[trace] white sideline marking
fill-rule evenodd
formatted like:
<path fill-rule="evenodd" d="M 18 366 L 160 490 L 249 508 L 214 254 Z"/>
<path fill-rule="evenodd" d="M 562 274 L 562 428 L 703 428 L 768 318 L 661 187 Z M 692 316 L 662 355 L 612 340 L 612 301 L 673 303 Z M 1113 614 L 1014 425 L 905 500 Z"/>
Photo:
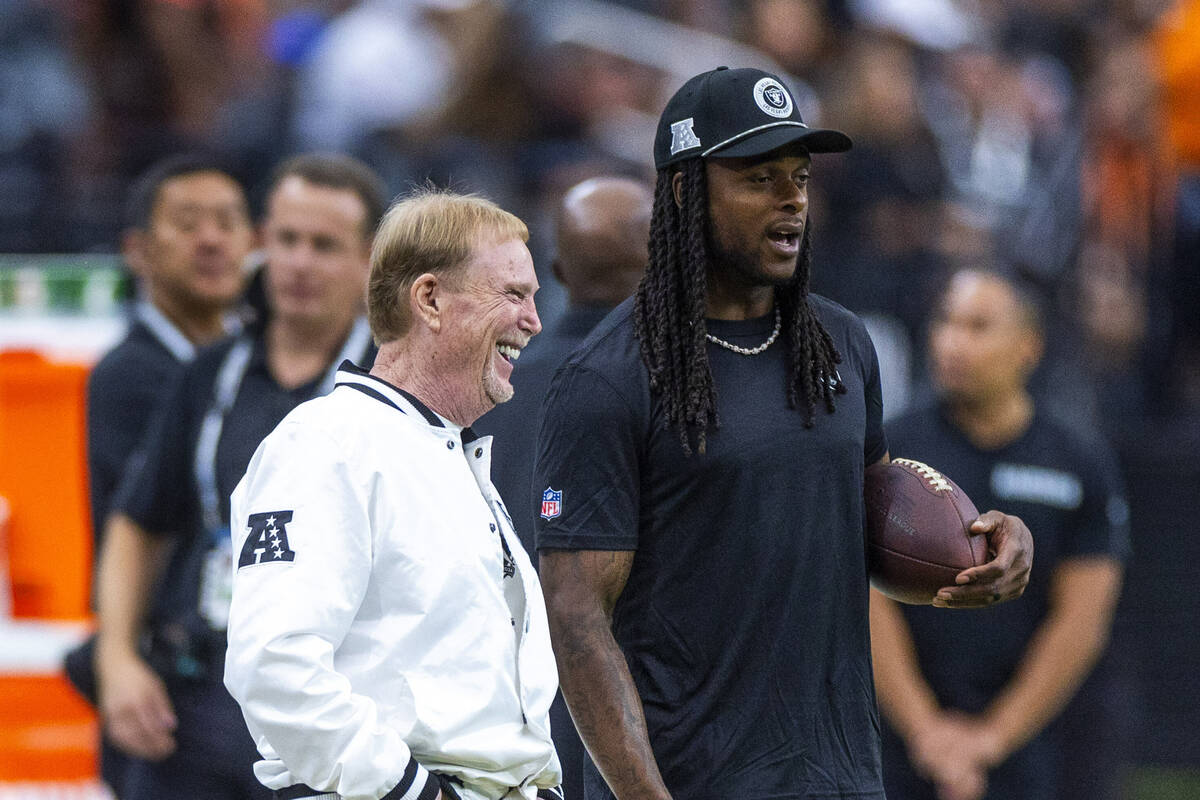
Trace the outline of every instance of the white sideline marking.
<path fill-rule="evenodd" d="M 103 784 L 98 781 L 89 781 L 85 782 L 44 782 L 0 783 L 0 800 L 113 800 L 113 796 Z"/>

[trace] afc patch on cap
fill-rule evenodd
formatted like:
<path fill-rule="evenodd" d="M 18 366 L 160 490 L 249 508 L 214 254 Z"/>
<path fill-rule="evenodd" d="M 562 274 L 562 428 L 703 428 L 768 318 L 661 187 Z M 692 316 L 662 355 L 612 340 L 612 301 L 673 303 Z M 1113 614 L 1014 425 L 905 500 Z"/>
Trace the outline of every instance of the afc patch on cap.
<path fill-rule="evenodd" d="M 765 113 L 776 118 L 785 118 L 791 115 L 794 107 L 791 96 L 783 86 L 772 77 L 764 77 L 753 86 L 753 94 L 756 105 Z"/>
<path fill-rule="evenodd" d="M 673 156 L 685 150 L 700 147 L 701 142 L 694 131 L 694 118 L 689 118 L 672 123 L 670 127 L 671 135 L 670 154 Z"/>

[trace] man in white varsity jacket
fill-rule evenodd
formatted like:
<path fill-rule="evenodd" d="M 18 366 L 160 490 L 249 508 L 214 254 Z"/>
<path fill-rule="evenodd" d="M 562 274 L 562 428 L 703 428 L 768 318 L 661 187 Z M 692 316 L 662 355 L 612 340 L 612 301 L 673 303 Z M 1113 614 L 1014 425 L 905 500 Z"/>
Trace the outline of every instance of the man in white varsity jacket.
<path fill-rule="evenodd" d="M 330 394 L 300 405 L 261 443 L 231 500 L 235 577 L 225 677 L 264 758 L 255 767 L 257 777 L 280 798 L 524 800 L 557 795 L 561 771 L 550 737 L 548 711 L 558 684 L 540 585 L 489 477 L 490 437 L 476 437 L 468 425 L 512 394 L 512 362 L 541 327 L 532 298 L 538 287 L 523 222 L 486 200 L 425 189 L 393 205 L 381 225 L 371 260 L 367 312 L 380 353 L 369 373 L 346 361 Z"/>

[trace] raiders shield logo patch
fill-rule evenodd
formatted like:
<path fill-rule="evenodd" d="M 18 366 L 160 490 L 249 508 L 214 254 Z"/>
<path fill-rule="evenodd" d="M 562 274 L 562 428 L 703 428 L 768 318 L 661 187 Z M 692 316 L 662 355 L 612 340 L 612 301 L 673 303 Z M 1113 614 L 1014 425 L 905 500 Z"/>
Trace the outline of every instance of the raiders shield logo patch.
<path fill-rule="evenodd" d="M 253 565 L 280 562 L 294 562 L 296 553 L 289 547 L 286 524 L 292 520 L 293 510 L 284 510 L 251 514 L 246 525 L 251 530 L 243 545 L 238 562 L 238 569 Z"/>
<path fill-rule="evenodd" d="M 777 118 L 785 118 L 791 116 L 793 109 L 793 103 L 789 93 L 781 84 L 772 78 L 766 77 L 756 83 L 753 90 L 754 99 L 757 106 L 765 113 Z"/>

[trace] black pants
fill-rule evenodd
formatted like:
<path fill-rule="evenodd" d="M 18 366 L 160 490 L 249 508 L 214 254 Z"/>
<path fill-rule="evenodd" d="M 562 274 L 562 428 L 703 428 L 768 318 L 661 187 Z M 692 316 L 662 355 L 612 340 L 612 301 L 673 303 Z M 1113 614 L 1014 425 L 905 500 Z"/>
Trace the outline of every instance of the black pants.
<path fill-rule="evenodd" d="M 123 777 L 124 791 L 119 800 L 271 800 L 272 792 L 258 782 L 253 773 L 253 764 L 261 758 L 247 729 L 239 707 L 219 680 L 209 679 L 200 681 L 179 681 L 168 687 L 178 722 L 175 734 L 176 752 L 161 762 L 132 760 Z"/>
<path fill-rule="evenodd" d="M 1044 733 L 989 773 L 985 800 L 1058 800 L 1057 781 L 1057 757 L 1051 744 Z M 908 760 L 904 743 L 894 732 L 885 729 L 882 739 L 885 788 L 888 800 L 938 800 L 934 786 L 919 776 Z"/>

